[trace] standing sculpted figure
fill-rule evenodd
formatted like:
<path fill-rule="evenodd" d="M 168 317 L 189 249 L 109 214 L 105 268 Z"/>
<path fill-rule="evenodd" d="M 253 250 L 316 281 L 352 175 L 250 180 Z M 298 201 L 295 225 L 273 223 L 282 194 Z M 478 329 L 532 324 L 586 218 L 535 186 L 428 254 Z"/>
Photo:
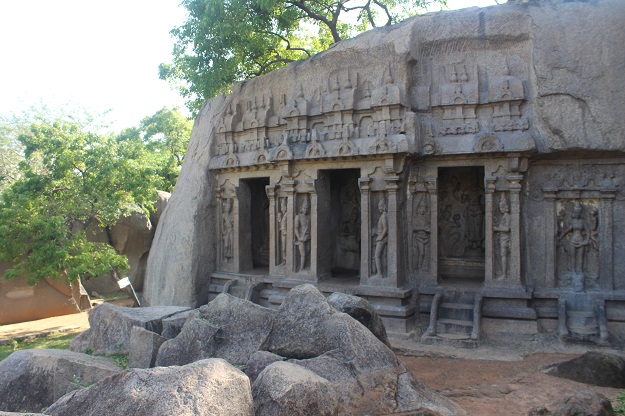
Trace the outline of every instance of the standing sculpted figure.
<path fill-rule="evenodd" d="M 298 246 L 300 257 L 300 262 L 298 272 L 303 271 L 307 262 L 308 256 L 310 237 L 310 224 L 309 203 L 307 199 L 305 199 L 300 209 L 300 213 L 296 216 L 294 224 L 294 230 L 296 241 L 296 245 Z"/>
<path fill-rule="evenodd" d="M 501 277 L 505 277 L 507 275 L 508 263 L 508 255 L 510 247 L 510 221 L 511 223 L 508 204 L 505 196 L 502 193 L 499 205 L 501 215 L 498 222 L 493 228 L 493 229 L 497 234 L 499 246 L 499 250 L 501 270 Z"/>
<path fill-rule="evenodd" d="M 416 252 L 415 261 L 415 269 L 420 269 L 425 266 L 425 257 L 427 245 L 429 244 L 430 238 L 430 219 L 428 216 L 428 211 L 427 196 L 422 196 L 417 206 L 417 215 L 415 221 L 415 228 L 413 232 L 413 239 Z"/>
<path fill-rule="evenodd" d="M 560 236 L 560 240 L 567 236 L 569 236 L 568 242 L 563 246 L 568 257 L 569 268 L 572 272 L 580 274 L 583 272 L 583 265 L 586 246 L 589 246 L 590 234 L 589 230 L 582 216 L 582 207 L 578 200 L 576 201 L 573 208 L 573 216 L 568 227 L 564 230 Z"/>
<path fill-rule="evenodd" d="M 232 212 L 233 201 L 229 198 L 225 198 L 227 199 L 223 199 L 222 222 L 222 231 L 223 251 L 223 255 L 224 259 L 228 262 L 232 259 L 233 255 L 233 246 L 234 224 L 234 220 Z"/>
<path fill-rule="evenodd" d="M 388 235 L 387 209 L 385 200 L 381 199 L 378 205 L 378 208 L 380 212 L 380 216 L 378 220 L 375 237 L 375 252 L 374 256 L 375 262 L 375 269 L 373 275 L 382 276 L 383 272 L 383 254 L 387 245 Z"/>
<path fill-rule="evenodd" d="M 287 198 L 282 198 L 280 204 L 280 211 L 278 219 L 279 223 L 280 241 L 280 264 L 285 264 L 286 260 L 287 234 Z"/>

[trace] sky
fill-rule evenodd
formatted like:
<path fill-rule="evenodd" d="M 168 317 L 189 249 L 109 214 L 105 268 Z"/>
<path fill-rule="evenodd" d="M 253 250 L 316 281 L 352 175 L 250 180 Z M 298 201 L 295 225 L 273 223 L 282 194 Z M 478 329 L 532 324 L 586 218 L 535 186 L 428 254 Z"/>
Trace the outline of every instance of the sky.
<path fill-rule="evenodd" d="M 173 43 L 169 31 L 184 22 L 186 13 L 177 0 L 0 0 L 0 116 L 23 112 L 32 106 L 42 104 L 52 108 L 66 107 L 86 110 L 93 115 L 106 114 L 105 118 L 115 132 L 136 125 L 145 117 L 153 114 L 164 106 L 184 108 L 184 101 L 168 83 L 158 78 L 158 64 L 170 62 Z M 486 6 L 495 4 L 495 0 L 447 0 L 450 9 L 474 6 Z"/>

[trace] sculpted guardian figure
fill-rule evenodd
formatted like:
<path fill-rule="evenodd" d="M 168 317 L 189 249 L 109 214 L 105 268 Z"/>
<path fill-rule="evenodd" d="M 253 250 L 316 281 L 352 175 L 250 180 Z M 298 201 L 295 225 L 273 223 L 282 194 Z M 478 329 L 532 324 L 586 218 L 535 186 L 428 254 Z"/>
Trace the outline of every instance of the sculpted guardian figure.
<path fill-rule="evenodd" d="M 510 247 L 510 221 L 511 223 L 508 204 L 505 195 L 502 193 L 499 205 L 501 215 L 497 224 L 492 228 L 497 234 L 499 247 L 499 251 L 501 270 L 501 277 L 505 277 L 507 275 L 508 263 L 508 255 Z"/>
<path fill-rule="evenodd" d="M 280 204 L 280 210 L 278 218 L 279 225 L 280 239 L 280 264 L 285 264 L 286 260 L 287 234 L 287 198 L 282 198 Z"/>
<path fill-rule="evenodd" d="M 377 206 L 380 212 L 380 216 L 378 220 L 375 237 L 375 252 L 374 257 L 375 261 L 374 266 L 373 275 L 378 276 L 382 276 L 383 272 L 383 255 L 387 246 L 388 236 L 388 226 L 386 201 L 382 198 Z"/>
<path fill-rule="evenodd" d="M 233 255 L 233 246 L 234 224 L 234 220 L 232 211 L 233 201 L 230 197 L 223 200 L 222 223 L 222 232 L 223 254 L 224 259 L 228 262 L 232 259 Z"/>
<path fill-rule="evenodd" d="M 298 246 L 300 257 L 300 262 L 298 272 L 302 272 L 304 269 L 307 262 L 310 243 L 310 223 L 309 204 L 308 199 L 305 199 L 300 209 L 300 213 L 296 216 L 294 224 L 294 230 L 296 242 L 295 244 Z"/>

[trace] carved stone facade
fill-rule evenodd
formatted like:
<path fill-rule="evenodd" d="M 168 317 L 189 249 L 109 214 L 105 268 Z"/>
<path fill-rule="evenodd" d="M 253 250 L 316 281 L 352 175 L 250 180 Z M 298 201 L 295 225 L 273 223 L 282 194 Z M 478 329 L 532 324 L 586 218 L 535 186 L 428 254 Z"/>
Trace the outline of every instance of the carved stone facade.
<path fill-rule="evenodd" d="M 198 121 L 181 176 L 180 198 L 198 209 L 171 208 L 196 225 L 187 245 L 197 254 L 182 253 L 172 262 L 207 284 L 208 300 L 225 291 L 277 308 L 289 289 L 303 282 L 313 283 L 324 293 L 344 291 L 368 298 L 385 321 L 389 332 L 431 343 L 453 338 L 474 346 L 484 336 L 535 336 L 557 332 L 564 339 L 612 343 L 625 333 L 625 266 L 625 242 L 625 182 L 625 118 L 601 104 L 619 84 L 625 89 L 623 61 L 611 60 L 611 72 L 594 73 L 592 63 L 583 61 L 566 73 L 557 57 L 591 55 L 569 26 L 560 23 L 567 16 L 587 16 L 625 38 L 620 19 L 606 21 L 608 10 L 623 11 L 616 3 L 602 0 L 597 3 L 509 4 L 490 8 L 428 15 L 387 30 L 368 33 L 303 62 L 236 86 L 231 94 L 206 106 Z M 558 32 L 552 26 L 580 41 L 559 54 Z M 197 270 L 185 265 L 201 257 Z M 165 228 L 163 235 L 174 235 L 176 230 Z M 536 24 L 548 14 L 550 23 Z M 585 81 L 573 81 L 573 72 Z"/>

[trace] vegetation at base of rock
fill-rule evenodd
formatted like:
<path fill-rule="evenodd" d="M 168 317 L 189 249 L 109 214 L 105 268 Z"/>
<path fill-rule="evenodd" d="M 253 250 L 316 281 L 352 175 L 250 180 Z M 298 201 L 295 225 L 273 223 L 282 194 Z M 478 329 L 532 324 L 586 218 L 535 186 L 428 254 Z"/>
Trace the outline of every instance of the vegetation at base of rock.
<path fill-rule="evenodd" d="M 158 189 L 172 189 L 177 179 L 191 128 L 191 122 L 184 118 L 177 109 L 171 110 L 164 108 L 150 117 L 146 117 L 137 128 L 127 129 L 118 135 L 110 132 L 102 133 L 91 116 L 56 114 L 43 110 L 10 123 L 0 120 L 2 156 L 8 146 L 21 157 L 16 166 L 1 168 L 10 172 L 10 180 L 3 177 L 0 199 L 0 261 L 10 262 L 12 266 L 5 274 L 5 278 L 24 277 L 33 285 L 43 278 L 62 279 L 70 282 L 115 272 L 120 275 L 129 268 L 128 260 L 107 243 L 90 241 L 89 236 L 98 227 L 108 230 L 123 216 L 128 216 L 135 212 L 148 213 L 154 209 Z"/>
<path fill-rule="evenodd" d="M 102 356 L 110 357 L 116 365 L 122 369 L 127 369 L 129 366 L 129 354 L 127 353 L 119 353 L 115 354 L 106 354 Z"/>
<path fill-rule="evenodd" d="M 10 342 L 0 345 L 0 362 L 6 358 L 12 353 L 17 350 L 34 349 L 69 349 L 69 342 L 81 331 L 73 331 L 71 332 L 57 332 L 45 336 L 26 339 L 22 341 L 15 340 L 14 342 Z"/>
<path fill-rule="evenodd" d="M 618 393 L 616 401 L 613 406 L 615 414 L 621 415 L 625 415 L 625 390 L 624 390 L 619 393 Z"/>
<path fill-rule="evenodd" d="M 159 68 L 160 77 L 178 83 L 181 94 L 187 99 L 187 107 L 196 113 L 205 101 L 221 93 L 227 92 L 234 82 L 262 75 L 295 61 L 309 57 L 328 48 L 335 43 L 377 26 L 388 26 L 410 16 L 417 14 L 419 8 L 432 3 L 446 4 L 445 0 L 391 0 L 345 1 L 323 0 L 312 1 L 300 0 L 237 0 L 226 2 L 215 0 L 183 0 L 181 4 L 187 9 L 187 21 L 170 31 L 176 41 L 173 51 L 173 61 L 169 64 L 161 64 Z"/>

